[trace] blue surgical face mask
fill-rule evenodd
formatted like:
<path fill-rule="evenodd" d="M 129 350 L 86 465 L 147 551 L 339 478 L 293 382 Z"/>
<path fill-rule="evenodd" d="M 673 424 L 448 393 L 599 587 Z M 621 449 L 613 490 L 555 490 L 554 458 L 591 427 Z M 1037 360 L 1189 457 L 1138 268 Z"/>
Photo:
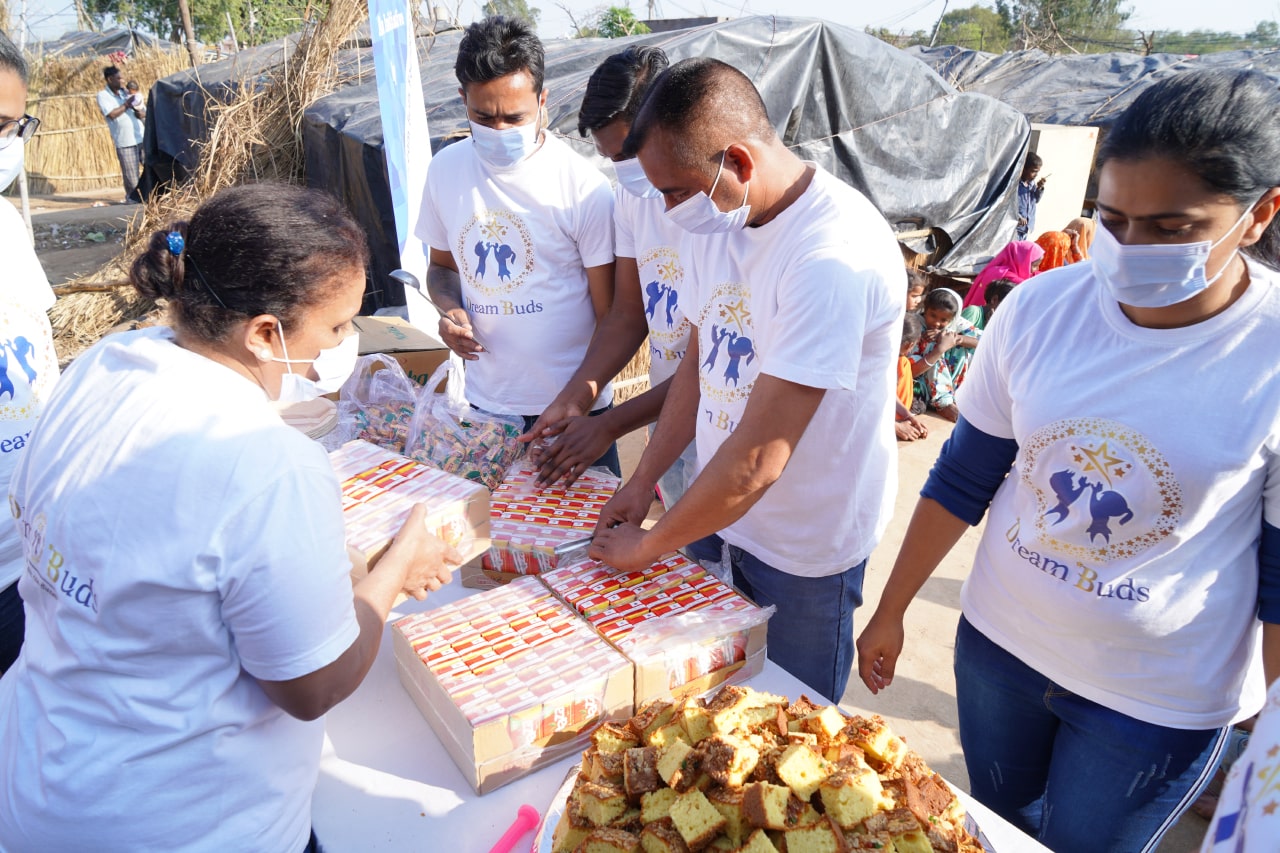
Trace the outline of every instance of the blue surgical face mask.
<path fill-rule="evenodd" d="M 716 177 L 710 190 L 704 193 L 699 192 L 665 212 L 681 227 L 692 233 L 703 235 L 718 233 L 726 233 L 742 229 L 747 224 L 750 211 L 749 200 L 749 181 L 745 187 L 743 203 L 736 209 L 726 212 L 720 210 L 711 197 L 723 172 L 726 153 L 727 149 L 722 155 Z"/>
<path fill-rule="evenodd" d="M 1235 233 L 1254 211 L 1253 204 L 1219 240 L 1176 244 L 1150 244 L 1122 245 L 1105 226 L 1099 228 L 1090 251 L 1094 271 L 1116 301 L 1122 304 L 1142 308 L 1166 307 L 1183 302 L 1202 292 L 1221 278 L 1239 250 L 1234 251 L 1212 277 L 1208 277 L 1206 268 L 1211 252 Z"/>
<path fill-rule="evenodd" d="M 613 162 L 614 169 L 620 186 L 632 195 L 642 199 L 660 197 L 661 193 L 651 184 L 645 174 L 638 158 L 632 158 L 627 160 Z"/>
<path fill-rule="evenodd" d="M 536 150 L 540 134 L 540 123 L 536 118 L 533 123 L 499 130 L 471 122 L 472 139 L 478 156 L 489 165 L 499 168 L 508 168 L 521 162 Z"/>

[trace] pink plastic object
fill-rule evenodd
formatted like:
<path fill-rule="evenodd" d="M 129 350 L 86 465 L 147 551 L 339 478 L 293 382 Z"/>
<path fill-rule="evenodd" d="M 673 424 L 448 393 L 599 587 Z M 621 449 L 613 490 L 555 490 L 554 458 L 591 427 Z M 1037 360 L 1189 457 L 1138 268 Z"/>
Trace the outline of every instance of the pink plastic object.
<path fill-rule="evenodd" d="M 538 810 L 528 804 L 520 806 L 516 819 L 488 853 L 509 853 L 521 837 L 536 827 L 540 817 Z"/>

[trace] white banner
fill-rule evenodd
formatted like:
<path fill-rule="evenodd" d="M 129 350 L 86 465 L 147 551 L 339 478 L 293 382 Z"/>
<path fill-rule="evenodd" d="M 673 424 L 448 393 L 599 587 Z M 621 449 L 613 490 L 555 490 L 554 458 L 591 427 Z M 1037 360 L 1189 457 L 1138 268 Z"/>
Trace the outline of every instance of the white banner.
<path fill-rule="evenodd" d="M 369 0 L 372 44 L 383 133 L 383 142 L 402 268 L 412 273 L 426 287 L 427 258 L 424 245 L 415 233 L 431 153 L 430 138 L 423 97 L 418 55 L 413 30 L 412 0 Z M 406 289 L 410 322 L 434 334 L 438 324 L 436 312 L 417 294 Z"/>

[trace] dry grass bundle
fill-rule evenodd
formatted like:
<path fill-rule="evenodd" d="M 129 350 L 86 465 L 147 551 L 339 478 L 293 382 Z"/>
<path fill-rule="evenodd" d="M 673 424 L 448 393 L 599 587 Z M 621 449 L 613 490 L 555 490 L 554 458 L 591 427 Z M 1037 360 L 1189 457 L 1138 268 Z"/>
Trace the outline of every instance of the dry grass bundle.
<path fill-rule="evenodd" d="M 346 39 L 367 16 L 366 0 L 333 0 L 323 20 L 304 31 L 295 51 L 273 70 L 256 78 L 267 82 L 227 104 L 213 104 L 209 117 L 210 136 L 200 145 L 200 159 L 192 182 L 148 200 L 141 218 L 127 233 L 121 255 L 97 272 L 67 287 L 50 313 L 60 360 L 65 363 L 124 321 L 143 319 L 156 306 L 136 296 L 131 287 L 124 287 L 128 266 L 143 247 L 152 232 L 166 228 L 174 221 L 188 218 L 202 200 L 229 186 L 266 180 L 301 183 L 303 163 L 301 126 L 304 110 L 339 84 L 336 57 Z"/>
<path fill-rule="evenodd" d="M 109 63 L 102 57 L 51 57 L 33 58 L 26 111 L 41 119 L 40 130 L 26 148 L 25 157 L 31 191 L 37 194 L 80 191 L 105 187 L 121 186 L 121 175 L 110 133 L 96 103 L 96 95 L 103 87 L 102 69 Z M 124 79 L 137 81 L 144 93 L 160 78 L 181 70 L 186 66 L 186 55 L 176 50 L 145 48 L 120 65 Z"/>
<path fill-rule="evenodd" d="M 635 355 L 615 378 L 615 403 L 621 403 L 638 396 L 649 389 L 650 351 L 647 337 Z"/>

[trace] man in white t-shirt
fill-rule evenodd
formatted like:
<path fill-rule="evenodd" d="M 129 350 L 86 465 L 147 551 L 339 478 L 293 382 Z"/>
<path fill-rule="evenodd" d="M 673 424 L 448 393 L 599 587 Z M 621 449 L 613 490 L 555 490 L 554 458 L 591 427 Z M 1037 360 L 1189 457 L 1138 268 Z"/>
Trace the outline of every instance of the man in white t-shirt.
<path fill-rule="evenodd" d="M 137 102 L 131 99 L 124 86 L 121 73 L 116 66 L 104 68 L 105 88 L 97 93 L 97 103 L 110 131 L 122 173 L 126 203 L 140 203 L 138 186 L 142 159 L 142 122 L 145 118 L 146 109 Z"/>
<path fill-rule="evenodd" d="M 598 321 L 608 310 L 613 294 L 613 200 L 607 179 L 561 140 L 544 130 L 546 93 L 543 87 L 543 48 L 530 27 L 518 19 L 495 16 L 468 26 L 461 42 L 455 68 L 473 136 L 439 152 L 430 165 L 417 234 L 429 247 L 428 287 L 432 300 L 447 314 L 440 322 L 440 335 L 452 350 L 467 360 L 467 398 L 473 406 L 492 413 L 523 416 L 529 428 L 567 382 L 583 358 Z M 594 402 L 592 412 L 604 411 L 612 402 L 612 387 L 606 385 Z M 619 473 L 616 446 L 598 462 Z"/>
<path fill-rule="evenodd" d="M 623 144 L 650 85 L 669 64 L 661 47 L 635 44 L 606 58 L 590 77 L 579 112 L 579 134 L 591 136 L 598 153 L 612 161 L 618 180 L 614 195 L 616 274 L 614 300 L 577 372 L 525 438 L 555 434 L 557 441 L 538 457 L 544 482 L 570 482 L 617 438 L 656 421 L 677 366 L 684 357 L 692 329 L 684 308 L 695 299 L 694 284 L 682 260 L 697 250 L 718 251 L 716 238 L 691 234 L 666 216 L 664 202 L 645 176 L 637 158 L 622 156 Z M 599 390 L 627 364 L 647 338 L 650 389 L 598 417 L 583 417 Z M 696 453 L 692 442 L 658 482 L 662 503 L 669 508 L 679 499 L 696 472 Z"/>
<path fill-rule="evenodd" d="M 0 255 L 6 259 L 4 283 L 0 288 L 0 486 L 6 488 L 59 374 L 47 312 L 55 299 L 18 211 L 8 202 L 0 202 Z M 12 42 L 0 32 L 0 190 L 8 187 L 22 169 L 24 142 L 34 131 L 39 121 L 24 115 L 27 92 L 27 65 Z M 25 610 L 16 585 L 25 564 L 22 541 L 15 523 L 10 519 L 0 526 L 0 674 L 6 671 L 18 655 L 24 640 Z"/>
<path fill-rule="evenodd" d="M 769 657 L 832 701 L 841 700 L 853 663 L 852 612 L 859 603 L 865 562 L 887 525 L 897 486 L 892 415 L 906 272 L 889 226 L 865 197 L 814 164 L 801 161 L 778 139 L 753 84 L 736 69 L 715 60 L 695 59 L 676 63 L 654 83 L 624 148 L 636 152 L 650 181 L 665 196 L 669 216 L 693 233 L 727 235 L 722 253 L 696 252 L 691 260 L 699 298 L 689 309 L 693 337 L 671 384 L 655 435 L 633 477 L 604 510 L 591 556 L 628 569 L 717 531 L 727 545 L 735 584 L 760 604 L 778 607 L 769 625 Z M 654 482 L 695 434 L 700 472 L 684 496 L 650 531 L 640 529 Z"/>

